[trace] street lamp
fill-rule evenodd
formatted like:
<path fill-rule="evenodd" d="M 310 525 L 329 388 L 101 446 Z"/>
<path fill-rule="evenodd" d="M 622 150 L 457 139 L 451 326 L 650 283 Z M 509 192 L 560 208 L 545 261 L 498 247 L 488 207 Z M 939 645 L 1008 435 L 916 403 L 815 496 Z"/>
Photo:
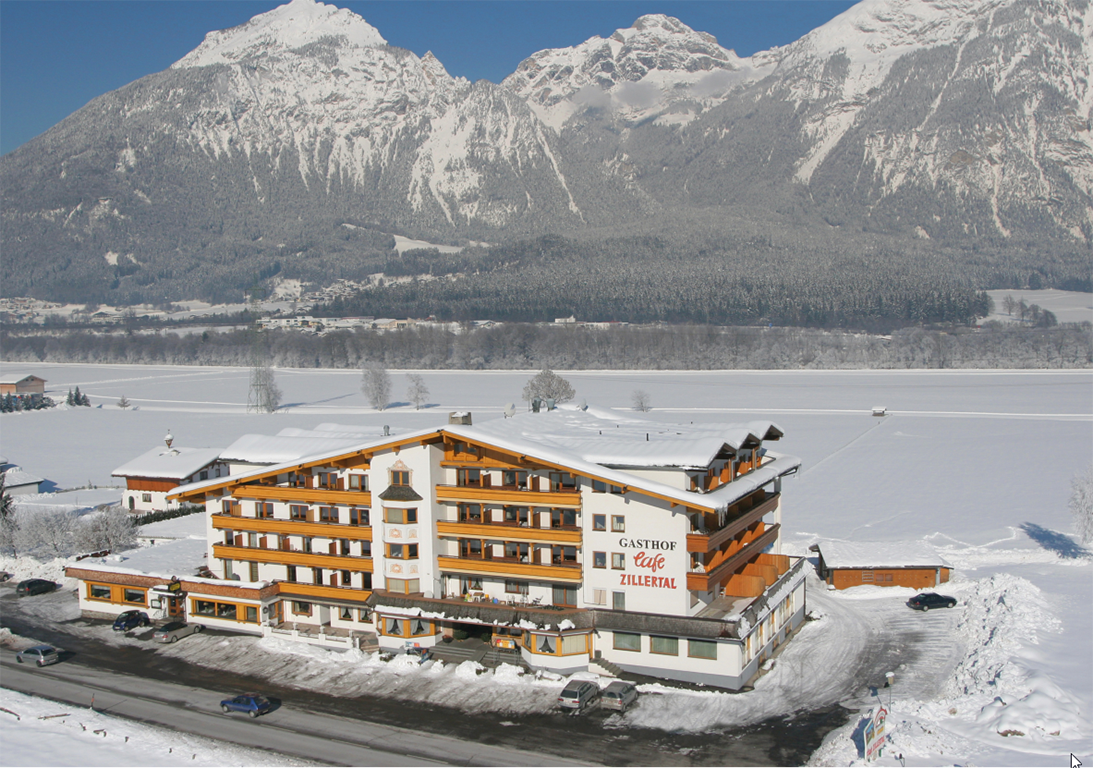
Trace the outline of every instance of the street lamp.
<path fill-rule="evenodd" d="M 894 683 L 895 672 L 885 672 L 886 682 L 886 686 L 889 690 L 889 710 L 891 710 L 892 694 L 892 687 Z"/>

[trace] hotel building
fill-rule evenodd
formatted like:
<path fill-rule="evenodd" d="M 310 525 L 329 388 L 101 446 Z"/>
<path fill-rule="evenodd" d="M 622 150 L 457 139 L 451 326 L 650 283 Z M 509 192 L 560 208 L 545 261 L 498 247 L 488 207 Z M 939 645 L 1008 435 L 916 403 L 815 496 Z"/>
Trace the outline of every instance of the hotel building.
<path fill-rule="evenodd" d="M 207 506 L 206 569 L 197 575 L 138 572 L 107 561 L 71 567 L 68 574 L 81 579 L 81 607 L 90 614 L 111 614 L 143 603 L 159 613 L 221 628 L 269 634 L 280 631 L 305 640 L 368 637 L 389 650 L 438 644 L 446 637 L 478 636 L 533 668 L 563 672 L 614 669 L 735 689 L 748 685 L 762 663 L 805 617 L 804 560 L 780 554 L 781 483 L 801 465 L 798 459 L 767 450 L 783 433 L 769 421 L 732 425 L 663 423 L 607 411 L 566 407 L 473 425 L 470 413 L 454 413 L 438 428 L 345 443 L 311 455 L 175 488 L 169 498 Z"/>

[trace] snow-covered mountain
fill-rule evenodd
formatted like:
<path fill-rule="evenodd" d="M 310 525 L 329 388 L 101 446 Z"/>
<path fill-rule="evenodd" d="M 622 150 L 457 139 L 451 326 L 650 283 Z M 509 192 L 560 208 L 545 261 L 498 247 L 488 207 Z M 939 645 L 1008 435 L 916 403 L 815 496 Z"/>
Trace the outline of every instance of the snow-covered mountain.
<path fill-rule="evenodd" d="M 1090 0 L 866 0 L 792 44 L 744 58 L 669 15 L 646 15 L 608 37 L 531 55 L 500 85 L 452 77 L 437 58 L 392 47 L 362 17 L 314 0 L 294 0 L 233 29 L 214 32 L 175 65 L 95 100 L 43 135 L 3 158 L 4 293 L 68 296 L 93 286 L 102 294 L 170 283 L 168 295 L 194 295 L 263 278 L 274 268 L 306 278 L 354 274 L 354 264 L 385 251 L 391 232 L 435 241 L 500 240 L 544 233 L 671 231 L 677 221 L 699 215 L 726 232 L 748 221 L 793 243 L 814 236 L 845 238 L 851 250 L 867 231 L 903 241 L 1028 252 L 1030 242 L 1069 263 L 1093 242 L 1093 11 Z"/>

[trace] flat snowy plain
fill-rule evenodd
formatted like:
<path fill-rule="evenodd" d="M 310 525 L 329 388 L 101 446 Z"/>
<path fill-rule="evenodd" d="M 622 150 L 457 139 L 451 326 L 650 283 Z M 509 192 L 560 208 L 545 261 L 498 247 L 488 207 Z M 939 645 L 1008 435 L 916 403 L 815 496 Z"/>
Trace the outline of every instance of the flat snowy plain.
<path fill-rule="evenodd" d="M 633 390 L 649 392 L 653 420 L 731 422 L 770 417 L 787 435 L 775 448 L 802 457 L 803 470 L 784 485 L 784 552 L 803 555 L 817 539 L 931 542 L 956 568 L 953 580 L 940 590 L 960 599 L 957 610 L 917 614 L 903 605 L 911 590 L 863 587 L 834 594 L 813 578 L 808 599 L 813 617 L 748 694 L 646 687 L 640 707 L 606 720 L 604 727 L 710 731 L 838 702 L 857 712 L 878 702 L 870 687 L 884 684 L 882 668 L 896 672 L 896 686 L 879 692 L 885 705 L 892 696 L 884 764 L 931 765 L 1059 765 L 1093 756 L 1093 555 L 1073 542 L 1067 504 L 1072 476 L 1093 462 L 1093 375 L 1089 371 L 583 372 L 564 373 L 581 400 L 629 413 Z M 0 454 L 63 488 L 111 484 L 110 470 L 158 444 L 169 429 L 184 447 L 225 447 L 241 435 L 333 422 L 404 431 L 445 422 L 449 410 L 471 410 L 476 423 L 501 416 L 505 403 L 516 402 L 531 372 L 420 372 L 430 390 L 429 406 L 419 411 L 405 404 L 406 372 L 392 372 L 394 407 L 377 413 L 359 392 L 360 374 L 352 371 L 278 370 L 285 408 L 271 415 L 246 414 L 248 370 L 224 368 L 2 364 L 3 377 L 38 374 L 57 400 L 77 384 L 96 406 L 0 416 Z M 548 709 L 561 682 L 519 674 L 512 667 L 477 676 L 473 669 L 432 664 L 408 667 L 363 656 L 347 672 L 345 655 L 255 638 L 196 637 L 166 651 L 206 664 L 211 655 L 236 668 L 346 695 L 391 695 L 482 712 L 533 712 Z M 814 764 L 860 764 L 857 719 L 830 736 L 812 758 Z M 65 619 L 76 605 L 49 600 L 39 605 Z M 4 763 L 48 764 L 48 758 L 28 751 Z M 144 642 L 90 627 L 107 642 Z M 0 560 L 0 568 L 31 576 L 26 564 Z M 138 409 L 120 411 L 115 403 L 124 394 Z M 32 570 L 59 575 L 59 561 Z M 854 675 L 869 656 L 870 679 Z M 872 406 L 886 406 L 889 416 L 871 417 Z M 5 744 L 11 723 L 0 719 Z"/>

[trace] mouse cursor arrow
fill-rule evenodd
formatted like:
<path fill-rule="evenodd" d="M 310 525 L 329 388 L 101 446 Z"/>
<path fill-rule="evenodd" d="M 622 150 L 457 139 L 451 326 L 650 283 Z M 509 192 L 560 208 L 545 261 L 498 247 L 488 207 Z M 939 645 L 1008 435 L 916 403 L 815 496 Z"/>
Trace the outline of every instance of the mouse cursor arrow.
<path fill-rule="evenodd" d="M 1070 768 L 1081 768 L 1082 762 L 1071 752 L 1070 759 Z"/>

